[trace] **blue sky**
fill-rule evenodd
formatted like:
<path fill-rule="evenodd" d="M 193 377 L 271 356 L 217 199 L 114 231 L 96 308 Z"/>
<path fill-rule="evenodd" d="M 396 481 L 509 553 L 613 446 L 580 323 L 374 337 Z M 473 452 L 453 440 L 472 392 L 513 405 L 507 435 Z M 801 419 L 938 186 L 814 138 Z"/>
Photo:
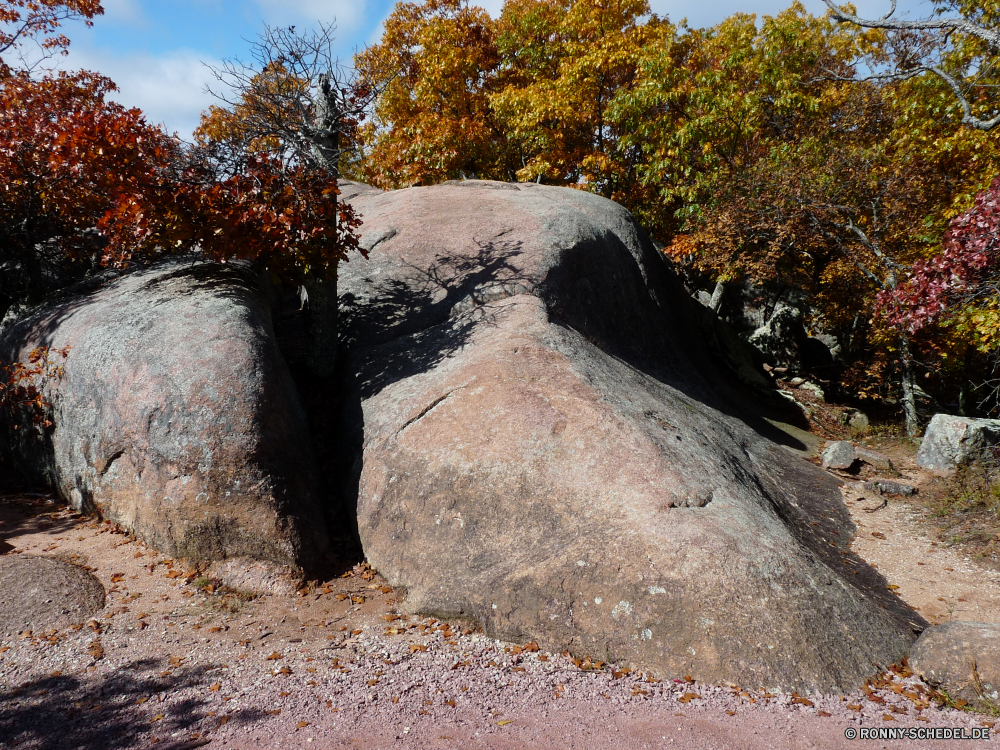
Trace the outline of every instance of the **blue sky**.
<path fill-rule="evenodd" d="M 347 61 L 355 50 L 378 41 L 382 23 L 394 6 L 394 0 L 103 0 L 105 15 L 96 19 L 92 29 L 76 23 L 64 29 L 73 41 L 69 57 L 62 63 L 64 67 L 97 70 L 113 79 L 121 89 L 117 99 L 124 104 L 141 108 L 152 122 L 161 124 L 187 138 L 198 121 L 198 114 L 214 101 L 203 89 L 213 79 L 206 65 L 218 65 L 223 59 L 247 55 L 249 39 L 255 39 L 265 23 L 307 28 L 319 21 L 337 23 L 338 54 Z M 737 10 L 769 16 L 787 7 L 792 0 L 756 0 L 750 5 L 733 0 L 650 0 L 654 12 L 677 21 L 686 16 L 691 26 L 711 26 Z M 876 15 L 888 10 L 889 0 L 855 0 L 860 10 Z M 479 3 L 497 17 L 504 0 L 489 0 Z M 805 0 L 807 9 L 818 14 L 824 8 L 820 0 Z M 918 7 L 919 0 L 904 0 L 909 7 Z"/>

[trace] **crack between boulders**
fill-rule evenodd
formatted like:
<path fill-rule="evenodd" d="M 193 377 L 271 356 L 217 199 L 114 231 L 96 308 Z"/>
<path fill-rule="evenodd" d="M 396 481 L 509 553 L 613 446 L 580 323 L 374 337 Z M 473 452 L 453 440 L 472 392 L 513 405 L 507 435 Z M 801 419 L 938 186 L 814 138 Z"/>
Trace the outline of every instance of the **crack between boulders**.
<path fill-rule="evenodd" d="M 430 404 L 420 411 L 420 413 L 406 422 L 396 434 L 400 434 L 413 424 L 418 421 L 444 401 L 452 395 L 456 391 L 460 388 L 454 388 L 435 400 Z"/>

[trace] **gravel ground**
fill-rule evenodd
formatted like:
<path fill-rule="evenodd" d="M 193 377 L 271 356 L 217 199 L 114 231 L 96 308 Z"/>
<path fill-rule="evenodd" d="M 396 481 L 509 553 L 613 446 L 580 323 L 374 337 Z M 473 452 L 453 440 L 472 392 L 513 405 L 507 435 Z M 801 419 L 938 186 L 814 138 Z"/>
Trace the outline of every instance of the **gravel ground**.
<path fill-rule="evenodd" d="M 405 615 L 394 591 L 373 571 L 361 565 L 298 596 L 247 598 L 199 587 L 199 575 L 102 524 L 75 515 L 40 498 L 0 499 L 0 534 L 15 554 L 45 554 L 87 565 L 109 590 L 107 607 L 94 621 L 64 629 L 0 636 L 0 747 L 64 750 L 74 748 L 365 748 L 585 748 L 846 747 L 845 729 L 955 727 L 982 728 L 994 722 L 984 715 L 940 708 L 927 688 L 903 670 L 880 677 L 864 691 L 845 696 L 791 695 L 752 686 L 713 686 L 623 670 L 487 638 L 468 624 Z M 890 747 L 907 745 L 973 747 L 983 741 L 856 741 L 860 747 Z"/>

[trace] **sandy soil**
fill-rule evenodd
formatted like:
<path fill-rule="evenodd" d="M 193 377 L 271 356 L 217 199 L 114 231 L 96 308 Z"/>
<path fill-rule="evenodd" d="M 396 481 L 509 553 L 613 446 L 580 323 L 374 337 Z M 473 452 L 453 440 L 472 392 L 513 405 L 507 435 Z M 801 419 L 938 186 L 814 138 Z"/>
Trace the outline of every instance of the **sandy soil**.
<path fill-rule="evenodd" d="M 955 727 L 980 728 L 994 723 L 984 716 L 937 707 L 916 678 L 890 674 L 868 691 L 846 696 L 800 696 L 765 692 L 758 686 L 718 687 L 572 662 L 567 656 L 540 652 L 531 644 L 506 644 L 486 637 L 466 624 L 400 615 L 394 592 L 373 572 L 359 566 L 303 595 L 252 599 L 196 588 L 197 574 L 100 523 L 77 516 L 42 498 L 0 498 L 0 546 L 10 553 L 57 556 L 89 567 L 108 589 L 108 605 L 100 616 L 82 627 L 0 638 L 0 747 L 62 750 L 68 748 L 369 748 L 830 748 L 850 746 L 845 729 Z M 996 584 L 974 565 L 920 537 L 900 502 L 868 515 L 871 500 L 855 501 L 847 489 L 848 504 L 861 526 L 855 549 L 876 563 L 901 596 L 933 622 L 949 617 L 993 619 L 997 613 Z M 859 746 L 928 745 L 928 741 L 858 741 Z M 935 741 L 933 747 L 974 747 L 982 742 Z"/>

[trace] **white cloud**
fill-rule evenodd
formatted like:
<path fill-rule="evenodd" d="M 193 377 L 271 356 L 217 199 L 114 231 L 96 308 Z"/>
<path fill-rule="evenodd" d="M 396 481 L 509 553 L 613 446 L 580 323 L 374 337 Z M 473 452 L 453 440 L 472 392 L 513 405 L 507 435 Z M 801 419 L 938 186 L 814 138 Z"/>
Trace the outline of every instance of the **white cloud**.
<path fill-rule="evenodd" d="M 297 22 L 312 27 L 317 22 L 330 23 L 335 21 L 339 31 L 354 31 L 365 24 L 368 8 L 368 0 L 255 0 L 255 4 L 260 8 L 266 23 L 284 24 Z"/>
<path fill-rule="evenodd" d="M 137 0 L 102 0 L 102 5 L 104 9 L 103 19 L 108 21 L 131 25 L 143 25 L 147 20 Z M 96 22 L 101 23 L 100 18 Z"/>
<path fill-rule="evenodd" d="M 205 91 L 206 84 L 215 83 L 211 72 L 202 62 L 217 66 L 220 62 L 190 50 L 171 51 L 158 56 L 139 54 L 117 56 L 111 53 L 86 51 L 73 48 L 62 66 L 67 69 L 83 68 L 97 71 L 113 80 L 120 90 L 110 98 L 126 106 L 141 108 L 150 123 L 164 125 L 168 132 L 178 132 L 182 138 L 189 139 L 200 118 L 200 113 L 217 100 Z"/>

